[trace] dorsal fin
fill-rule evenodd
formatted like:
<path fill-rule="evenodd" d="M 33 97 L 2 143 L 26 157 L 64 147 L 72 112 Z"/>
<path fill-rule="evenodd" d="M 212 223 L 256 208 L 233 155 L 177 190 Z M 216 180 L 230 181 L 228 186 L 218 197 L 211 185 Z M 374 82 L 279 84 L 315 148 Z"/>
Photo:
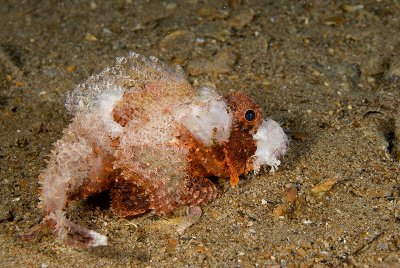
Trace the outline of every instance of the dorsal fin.
<path fill-rule="evenodd" d="M 172 84 L 178 84 L 187 83 L 186 76 L 183 70 L 179 65 L 174 68 L 166 64 L 154 56 L 148 57 L 132 52 L 126 57 L 117 57 L 114 67 L 107 67 L 99 74 L 93 75 L 85 82 L 77 86 L 67 97 L 66 106 L 69 111 L 74 115 L 78 113 L 87 111 L 90 104 L 98 99 L 98 97 L 104 93 L 108 95 L 119 95 L 123 92 L 132 88 L 143 85 L 159 81 L 163 81 Z"/>

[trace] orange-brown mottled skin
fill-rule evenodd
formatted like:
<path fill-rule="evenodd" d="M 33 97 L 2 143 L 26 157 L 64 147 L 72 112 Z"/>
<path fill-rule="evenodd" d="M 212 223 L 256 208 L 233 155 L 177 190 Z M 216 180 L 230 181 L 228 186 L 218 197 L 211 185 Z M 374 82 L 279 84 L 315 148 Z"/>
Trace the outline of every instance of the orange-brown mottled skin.
<path fill-rule="evenodd" d="M 237 178 L 238 176 L 251 170 L 251 157 L 254 153 L 256 149 L 256 144 L 251 134 L 257 130 L 262 120 L 262 115 L 261 111 L 258 107 L 249 97 L 242 93 L 233 93 L 227 96 L 227 102 L 234 114 L 234 119 L 229 140 L 226 142 L 207 147 L 195 138 L 189 133 L 185 134 L 190 138 L 180 138 L 185 141 L 186 145 L 190 147 L 190 152 L 188 162 L 188 173 L 195 177 L 204 177 L 215 176 L 223 178 L 230 177 L 232 186 L 236 186 L 238 182 Z M 244 119 L 244 115 L 247 110 L 253 110 L 256 114 L 256 119 L 250 122 Z"/>
<path fill-rule="evenodd" d="M 259 126 L 262 120 L 262 113 L 258 106 L 245 94 L 237 92 L 231 94 L 226 97 L 228 105 L 234 114 L 234 119 L 229 140 L 222 143 L 216 143 L 211 146 L 206 146 L 183 127 L 177 125 L 176 137 L 180 142 L 180 146 L 188 147 L 189 153 L 187 159 L 187 172 L 188 176 L 187 185 L 188 190 L 183 203 L 190 205 L 197 205 L 208 202 L 215 198 L 217 194 L 215 186 L 208 178 L 214 176 L 222 178 L 229 178 L 232 186 L 237 186 L 239 176 L 252 170 L 251 157 L 257 148 L 252 136 Z M 91 174 L 90 179 L 77 192 L 71 193 L 69 199 L 74 200 L 84 199 L 96 193 L 111 189 L 112 209 L 115 214 L 124 217 L 134 216 L 147 212 L 150 208 L 148 192 L 151 192 L 152 185 L 142 186 L 135 182 L 142 181 L 138 174 L 132 174 L 129 181 L 117 176 L 118 172 L 112 169 L 113 156 L 102 155 L 103 168 L 98 169 L 96 174 Z M 113 117 L 115 121 L 122 125 L 126 124 L 126 119 L 132 118 L 133 110 L 125 98 L 120 106 L 114 108 Z M 255 120 L 249 122 L 243 116 L 247 110 L 254 110 L 256 115 Z M 168 212 L 171 208 L 160 208 L 159 213 Z M 100 155 L 100 151 L 94 149 L 94 155 Z M 143 114 L 139 115 L 143 118 L 147 117 Z"/>

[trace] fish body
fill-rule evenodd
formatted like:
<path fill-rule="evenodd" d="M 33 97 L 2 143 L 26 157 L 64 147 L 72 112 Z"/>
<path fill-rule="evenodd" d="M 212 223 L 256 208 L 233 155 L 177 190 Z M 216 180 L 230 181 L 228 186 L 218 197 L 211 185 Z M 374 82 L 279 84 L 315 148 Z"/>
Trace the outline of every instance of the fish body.
<path fill-rule="evenodd" d="M 186 79 L 186 75 L 180 67 L 172 68 L 154 57 L 146 57 L 132 52 L 128 57 L 117 58 L 115 65 L 96 75 L 91 76 L 86 82 L 76 87 L 67 98 L 66 107 L 75 117 L 63 133 L 63 137 L 56 143 L 46 167 L 39 176 L 41 187 L 40 206 L 43 210 L 44 220 L 57 235 L 60 240 L 73 245 L 84 247 L 107 245 L 107 237 L 72 222 L 66 218 L 65 213 L 70 201 L 84 199 L 99 192 L 110 190 L 112 211 L 118 216 L 129 217 L 152 211 L 157 214 L 166 213 L 180 206 L 197 206 L 217 198 L 217 190 L 210 177 L 229 178 L 232 186 L 237 185 L 240 175 L 253 170 L 258 171 L 262 165 L 268 164 L 274 170 L 280 163 L 279 158 L 287 152 L 288 140 L 279 124 L 271 119 L 264 119 L 258 105 L 243 93 L 236 92 L 224 97 L 210 87 L 193 88 Z"/>

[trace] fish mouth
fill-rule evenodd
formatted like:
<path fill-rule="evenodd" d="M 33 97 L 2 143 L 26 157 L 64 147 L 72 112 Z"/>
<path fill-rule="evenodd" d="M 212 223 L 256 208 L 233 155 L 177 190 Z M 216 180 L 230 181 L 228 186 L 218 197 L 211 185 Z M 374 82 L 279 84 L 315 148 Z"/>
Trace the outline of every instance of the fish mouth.
<path fill-rule="evenodd" d="M 281 162 L 279 159 L 284 156 L 287 152 L 288 148 L 288 139 L 286 135 L 283 130 L 277 122 L 269 118 L 263 121 L 255 134 L 253 134 L 253 137 L 256 142 L 257 149 L 253 157 L 253 165 L 255 173 L 257 173 L 263 165 L 269 165 L 271 168 L 271 172 L 273 172 L 277 169 Z"/>

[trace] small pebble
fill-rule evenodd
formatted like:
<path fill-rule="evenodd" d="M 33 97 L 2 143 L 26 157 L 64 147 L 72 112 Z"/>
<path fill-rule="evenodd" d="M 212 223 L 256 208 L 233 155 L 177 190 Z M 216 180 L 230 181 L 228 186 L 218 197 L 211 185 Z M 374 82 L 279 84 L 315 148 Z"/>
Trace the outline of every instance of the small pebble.
<path fill-rule="evenodd" d="M 355 5 L 345 4 L 343 5 L 342 6 L 342 10 L 346 12 L 352 12 L 356 11 L 361 10 L 365 7 L 361 4 Z"/>
<path fill-rule="evenodd" d="M 15 86 L 20 87 L 26 86 L 24 85 L 26 84 L 22 81 L 16 81 L 15 84 Z"/>
<path fill-rule="evenodd" d="M 70 66 L 67 66 L 66 70 L 69 72 L 74 72 L 76 70 L 76 66 L 72 65 L 68 65 Z"/>
<path fill-rule="evenodd" d="M 92 42 L 97 41 L 97 37 L 90 33 L 86 33 L 85 38 L 86 41 L 90 41 Z"/>
<path fill-rule="evenodd" d="M 232 27 L 237 30 L 241 30 L 243 28 L 252 21 L 255 15 L 255 13 L 253 9 L 249 8 L 242 8 L 234 11 L 231 15 L 230 19 L 228 20 L 228 24 Z"/>
<path fill-rule="evenodd" d="M 318 184 L 311 189 L 311 192 L 314 194 L 320 194 L 328 191 L 332 189 L 333 187 L 337 182 L 337 180 L 333 178 L 330 178 Z"/>
<path fill-rule="evenodd" d="M 287 209 L 286 208 L 283 204 L 280 204 L 276 206 L 273 211 L 273 215 L 277 217 L 281 217 L 282 216 L 286 213 Z"/>
<path fill-rule="evenodd" d="M 346 19 L 342 16 L 334 16 L 330 17 L 323 19 L 323 23 L 330 26 L 339 26 L 344 24 L 345 20 Z"/>
<path fill-rule="evenodd" d="M 319 71 L 315 70 L 311 73 L 315 76 L 320 76 L 321 74 Z"/>
<path fill-rule="evenodd" d="M 284 196 L 283 196 L 285 201 L 291 203 L 292 203 L 296 202 L 297 198 L 297 193 L 298 193 L 296 188 L 294 187 L 290 187 L 292 188 L 287 189 L 284 194 Z"/>
<path fill-rule="evenodd" d="M 307 252 L 302 248 L 298 248 L 296 251 L 296 252 L 299 256 L 303 257 L 307 255 Z"/>
<path fill-rule="evenodd" d="M 250 229 L 249 230 L 250 235 L 251 234 L 255 234 L 256 232 L 256 230 L 252 228 Z"/>

